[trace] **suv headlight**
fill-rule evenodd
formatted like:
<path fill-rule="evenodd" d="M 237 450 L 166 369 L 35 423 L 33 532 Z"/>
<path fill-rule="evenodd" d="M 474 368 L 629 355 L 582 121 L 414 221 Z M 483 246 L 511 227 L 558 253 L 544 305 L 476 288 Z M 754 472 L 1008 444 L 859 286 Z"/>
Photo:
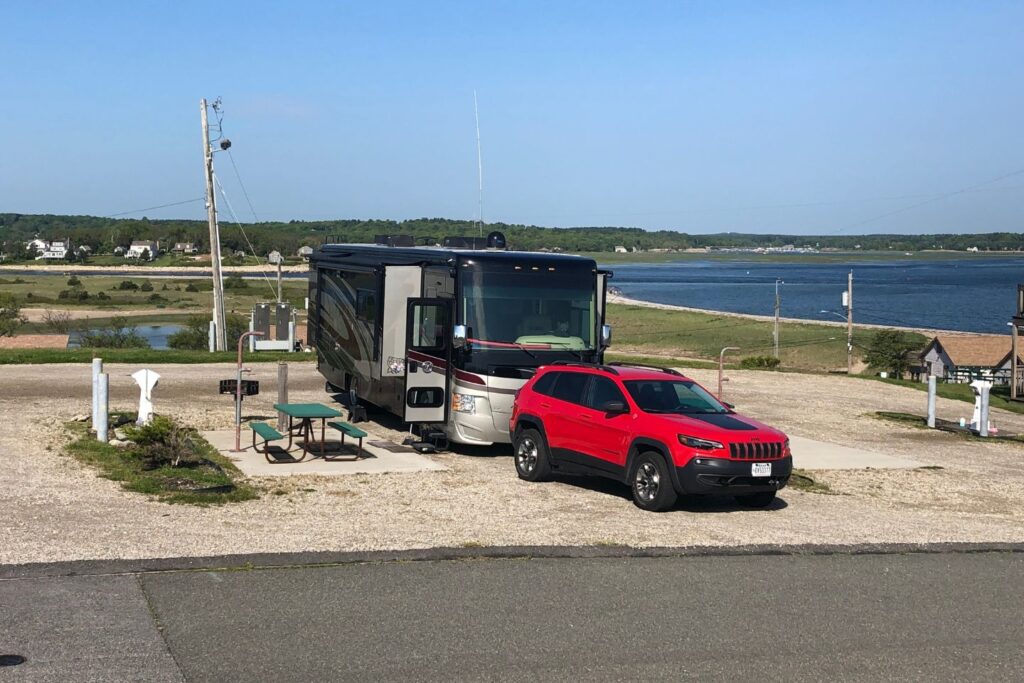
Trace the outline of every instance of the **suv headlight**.
<path fill-rule="evenodd" d="M 699 450 L 703 450 L 708 451 L 722 449 L 724 448 L 723 444 L 716 441 L 679 434 L 678 439 L 682 445 Z"/>
<path fill-rule="evenodd" d="M 467 414 L 476 414 L 476 396 L 452 392 L 452 411 Z"/>

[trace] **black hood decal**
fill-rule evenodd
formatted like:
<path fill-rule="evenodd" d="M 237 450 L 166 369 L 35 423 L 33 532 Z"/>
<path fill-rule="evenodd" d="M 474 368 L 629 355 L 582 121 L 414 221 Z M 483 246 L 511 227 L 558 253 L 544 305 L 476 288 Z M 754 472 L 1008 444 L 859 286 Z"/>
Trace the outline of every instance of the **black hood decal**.
<path fill-rule="evenodd" d="M 706 422 L 725 430 L 744 431 L 756 431 L 758 428 L 728 414 L 684 414 L 687 418 Z"/>

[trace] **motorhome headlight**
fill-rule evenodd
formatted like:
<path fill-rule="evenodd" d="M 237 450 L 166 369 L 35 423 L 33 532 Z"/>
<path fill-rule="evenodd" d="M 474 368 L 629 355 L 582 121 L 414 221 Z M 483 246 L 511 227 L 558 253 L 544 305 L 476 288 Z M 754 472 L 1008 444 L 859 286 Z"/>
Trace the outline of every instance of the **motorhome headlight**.
<path fill-rule="evenodd" d="M 716 441 L 679 434 L 678 439 L 682 445 L 699 450 L 709 451 L 714 450 L 723 449 L 724 447 L 722 443 Z"/>
<path fill-rule="evenodd" d="M 467 414 L 476 414 L 476 396 L 452 392 L 452 411 Z"/>

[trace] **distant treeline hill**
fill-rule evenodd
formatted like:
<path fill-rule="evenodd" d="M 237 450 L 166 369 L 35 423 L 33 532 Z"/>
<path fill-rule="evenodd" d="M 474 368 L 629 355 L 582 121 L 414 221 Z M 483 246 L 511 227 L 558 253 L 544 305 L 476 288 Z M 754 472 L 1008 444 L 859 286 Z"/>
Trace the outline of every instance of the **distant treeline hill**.
<path fill-rule="evenodd" d="M 1017 233 L 891 235 L 887 234 L 810 236 L 729 233 L 691 234 L 666 230 L 650 231 L 637 228 L 609 227 L 552 228 L 502 223 L 486 223 L 483 234 L 497 229 L 505 234 L 510 246 L 519 249 L 557 248 L 569 252 L 611 252 L 617 247 L 642 250 L 659 249 L 781 247 L 787 245 L 834 249 L 892 250 L 909 251 L 932 249 L 965 250 L 972 248 L 997 251 L 1024 250 L 1024 235 Z M 119 219 L 88 216 L 8 214 L 0 214 L 0 243 L 7 254 L 16 253 L 22 244 L 36 236 L 45 239 L 69 238 L 75 246 L 88 246 L 96 253 L 111 253 L 116 246 L 127 246 L 134 240 L 159 240 L 165 249 L 175 242 L 192 242 L 202 251 L 207 251 L 208 231 L 205 221 L 191 220 Z M 264 222 L 245 224 L 244 228 L 257 254 L 264 255 L 274 249 L 291 256 L 302 245 L 315 246 L 326 241 L 371 242 L 377 234 L 410 234 L 420 243 L 435 244 L 447 236 L 469 236 L 478 234 L 477 225 L 472 221 L 437 218 L 421 218 L 403 221 L 381 220 L 354 220 Z M 221 234 L 224 247 L 235 250 L 250 251 L 236 224 L 221 222 Z"/>

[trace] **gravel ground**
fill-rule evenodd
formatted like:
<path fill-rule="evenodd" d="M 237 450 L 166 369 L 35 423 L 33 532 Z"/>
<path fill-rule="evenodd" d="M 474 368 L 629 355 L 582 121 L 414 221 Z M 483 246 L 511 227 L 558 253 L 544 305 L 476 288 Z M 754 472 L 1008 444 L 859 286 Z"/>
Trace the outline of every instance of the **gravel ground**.
<path fill-rule="evenodd" d="M 1024 542 L 1023 445 L 965 440 L 953 435 L 895 425 L 869 416 L 876 410 L 923 412 L 925 393 L 866 380 L 772 372 L 731 372 L 726 396 L 739 410 L 797 435 L 909 457 L 944 469 L 814 473 L 839 496 L 784 490 L 771 511 L 740 510 L 725 499 L 694 499 L 665 514 L 646 514 L 633 506 L 624 487 L 595 478 L 532 485 L 516 479 L 508 448 L 479 449 L 437 456 L 448 471 L 406 474 L 274 478 L 255 480 L 265 492 L 259 500 L 213 508 L 162 504 L 128 493 L 63 454 L 65 420 L 89 410 L 90 370 L 87 365 L 4 366 L 0 371 L 0 502 L 5 522 L 0 529 L 0 564 L 79 559 L 138 558 L 316 550 L 370 550 L 474 545 L 623 544 L 642 546 L 973 541 Z M 233 414 L 231 397 L 216 395 L 216 380 L 233 376 L 232 365 L 153 365 L 162 378 L 155 392 L 156 409 L 201 429 L 229 429 Z M 310 363 L 291 365 L 290 400 L 327 401 L 322 380 Z M 262 381 L 265 394 L 246 401 L 244 414 L 270 416 L 277 371 L 274 364 L 254 364 L 254 378 Z M 110 364 L 112 408 L 134 408 L 138 392 L 128 374 L 137 368 Z M 993 421 L 1005 430 L 1024 431 L 1024 416 L 994 410 Z M 969 413 L 970 405 L 939 399 L 939 415 L 952 420 Z M 396 423 L 369 425 L 373 437 L 396 438 Z M 713 387 L 714 372 L 692 370 L 693 377 Z"/>

